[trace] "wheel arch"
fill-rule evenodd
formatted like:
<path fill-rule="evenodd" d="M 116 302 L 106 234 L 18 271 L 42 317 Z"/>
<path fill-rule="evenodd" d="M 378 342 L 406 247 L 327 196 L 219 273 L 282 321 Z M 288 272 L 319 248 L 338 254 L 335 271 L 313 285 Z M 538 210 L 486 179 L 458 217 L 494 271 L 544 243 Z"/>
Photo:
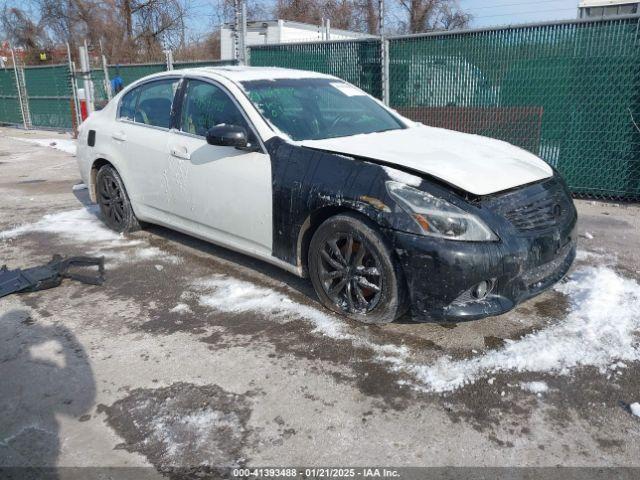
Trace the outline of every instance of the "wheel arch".
<path fill-rule="evenodd" d="M 305 220 L 300 228 L 297 237 L 296 252 L 297 266 L 301 268 L 302 276 L 308 277 L 308 252 L 310 244 L 314 234 L 323 222 L 330 218 L 340 214 L 350 213 L 355 215 L 377 228 L 384 226 L 380 222 L 376 209 L 372 206 L 359 201 L 352 203 L 347 203 L 323 206 L 313 211 Z"/>
<path fill-rule="evenodd" d="M 104 158 L 98 158 L 93 161 L 90 169 L 89 178 L 89 183 L 88 188 L 91 201 L 95 202 L 97 201 L 96 180 L 97 174 L 100 169 L 104 166 L 108 165 L 112 167 L 117 171 L 118 170 L 113 163 L 108 160 Z"/>

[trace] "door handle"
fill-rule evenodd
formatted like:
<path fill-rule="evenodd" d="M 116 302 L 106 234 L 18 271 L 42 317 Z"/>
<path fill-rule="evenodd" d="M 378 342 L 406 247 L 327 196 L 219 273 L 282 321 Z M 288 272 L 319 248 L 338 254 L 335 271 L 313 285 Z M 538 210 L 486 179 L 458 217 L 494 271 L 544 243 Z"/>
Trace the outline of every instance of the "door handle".
<path fill-rule="evenodd" d="M 173 147 L 175 148 L 171 148 L 170 152 L 172 156 L 183 159 L 188 160 L 190 160 L 190 155 L 186 148 L 187 147 L 177 147 L 179 148 Z"/>
<path fill-rule="evenodd" d="M 112 133 L 112 138 L 115 140 L 120 141 L 124 141 L 126 140 L 126 136 L 124 132 L 120 131 Z"/>

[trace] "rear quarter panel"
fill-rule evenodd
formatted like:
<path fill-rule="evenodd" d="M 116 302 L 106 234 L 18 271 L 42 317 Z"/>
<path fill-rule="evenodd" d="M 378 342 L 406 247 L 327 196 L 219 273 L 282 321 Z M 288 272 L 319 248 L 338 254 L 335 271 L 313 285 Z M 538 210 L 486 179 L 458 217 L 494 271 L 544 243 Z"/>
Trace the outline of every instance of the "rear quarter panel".
<path fill-rule="evenodd" d="M 96 201 L 95 190 L 95 175 L 92 175 L 92 166 L 102 159 L 112 164 L 123 179 L 128 192 L 135 188 L 129 180 L 129 173 L 126 160 L 116 141 L 112 137 L 113 132 L 117 129 L 119 124 L 116 120 L 118 97 L 115 97 L 103 110 L 94 112 L 82 123 L 78 133 L 77 146 L 77 162 L 83 182 L 87 185 L 92 201 Z M 88 135 L 90 130 L 96 130 L 95 145 L 92 147 L 88 145 Z"/>

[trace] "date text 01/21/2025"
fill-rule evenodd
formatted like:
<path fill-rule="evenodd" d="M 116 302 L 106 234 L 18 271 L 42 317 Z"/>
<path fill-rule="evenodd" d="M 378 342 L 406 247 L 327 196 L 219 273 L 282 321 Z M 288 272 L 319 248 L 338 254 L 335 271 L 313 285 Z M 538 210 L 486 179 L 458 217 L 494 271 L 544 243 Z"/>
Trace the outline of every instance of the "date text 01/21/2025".
<path fill-rule="evenodd" d="M 319 467 L 299 469 L 295 468 L 275 468 L 253 468 L 233 469 L 232 476 L 238 478 L 293 478 L 299 476 L 306 479 L 325 478 L 400 478 L 400 473 L 398 470 L 386 468 L 325 468 Z"/>

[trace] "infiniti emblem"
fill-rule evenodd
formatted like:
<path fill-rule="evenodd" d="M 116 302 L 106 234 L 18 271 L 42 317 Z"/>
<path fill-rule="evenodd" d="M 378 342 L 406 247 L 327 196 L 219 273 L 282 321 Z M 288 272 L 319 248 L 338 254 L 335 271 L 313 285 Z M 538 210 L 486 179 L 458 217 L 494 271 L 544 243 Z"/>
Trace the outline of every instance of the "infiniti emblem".
<path fill-rule="evenodd" d="M 554 218 L 558 218 L 560 217 L 562 213 L 562 209 L 560 205 L 559 204 L 555 204 L 552 210 L 552 211 Z"/>

